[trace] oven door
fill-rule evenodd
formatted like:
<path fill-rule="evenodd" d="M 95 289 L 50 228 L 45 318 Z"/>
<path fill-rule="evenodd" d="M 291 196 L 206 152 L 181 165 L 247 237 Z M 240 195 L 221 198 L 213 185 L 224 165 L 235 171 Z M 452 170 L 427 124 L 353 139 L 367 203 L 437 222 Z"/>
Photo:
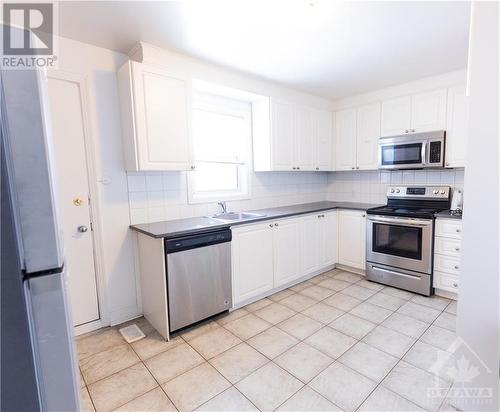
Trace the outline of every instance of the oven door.
<path fill-rule="evenodd" d="M 384 141 L 379 143 L 379 169 L 407 169 L 424 168 L 426 165 L 426 141 L 403 142 L 399 142 L 398 139 L 384 139 Z"/>
<path fill-rule="evenodd" d="M 411 218 L 374 215 L 369 215 L 367 221 L 367 261 L 423 273 L 432 273 L 432 236 L 433 220 L 429 219 L 415 219 Z"/>

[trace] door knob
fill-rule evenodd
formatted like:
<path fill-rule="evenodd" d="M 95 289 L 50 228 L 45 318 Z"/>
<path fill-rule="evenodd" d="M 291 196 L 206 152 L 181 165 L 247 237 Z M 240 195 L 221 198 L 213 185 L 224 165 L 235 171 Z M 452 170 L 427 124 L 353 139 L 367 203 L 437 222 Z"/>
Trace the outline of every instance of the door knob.
<path fill-rule="evenodd" d="M 82 225 L 78 227 L 78 231 L 82 233 L 84 233 L 88 231 L 88 230 L 87 226 Z"/>

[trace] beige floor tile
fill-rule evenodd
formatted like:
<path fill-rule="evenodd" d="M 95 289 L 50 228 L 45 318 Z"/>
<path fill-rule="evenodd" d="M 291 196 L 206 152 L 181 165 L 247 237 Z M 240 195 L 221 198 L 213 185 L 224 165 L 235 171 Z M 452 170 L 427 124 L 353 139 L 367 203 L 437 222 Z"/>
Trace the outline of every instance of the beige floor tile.
<path fill-rule="evenodd" d="M 382 293 L 377 293 L 368 299 L 367 302 L 381 307 L 393 311 L 397 310 L 401 306 L 406 303 L 406 300 L 397 297 Z"/>
<path fill-rule="evenodd" d="M 159 383 L 164 383 L 204 362 L 204 359 L 192 348 L 187 344 L 183 343 L 167 351 L 146 360 L 145 363 L 148 368 Z"/>
<path fill-rule="evenodd" d="M 297 339 L 274 326 L 273 327 L 247 340 L 247 343 L 269 358 L 272 359 L 286 351 L 299 342 Z"/>
<path fill-rule="evenodd" d="M 227 389 L 204 404 L 195 410 L 199 411 L 227 412 L 231 412 L 258 411 L 258 409 L 234 387 L 232 387 Z"/>
<path fill-rule="evenodd" d="M 274 362 L 303 382 L 307 383 L 332 363 L 335 361 L 333 359 L 305 343 L 301 342 L 274 359 Z"/>
<path fill-rule="evenodd" d="M 308 317 L 299 313 L 292 317 L 280 323 L 276 326 L 289 334 L 301 340 L 306 338 L 324 326 L 323 324 Z"/>
<path fill-rule="evenodd" d="M 231 348 L 241 343 L 240 339 L 224 328 L 218 328 L 191 340 L 189 344 L 207 360 L 214 357 Z"/>
<path fill-rule="evenodd" d="M 220 327 L 220 325 L 216 322 L 211 320 L 189 328 L 184 331 L 180 336 L 187 342 L 188 342 L 195 338 Z"/>
<path fill-rule="evenodd" d="M 376 293 L 376 291 L 354 284 L 343 290 L 342 293 L 347 295 L 358 299 L 363 300 L 367 299 Z"/>
<path fill-rule="evenodd" d="M 456 331 L 456 315 L 450 314 L 451 313 L 442 312 L 434 322 L 433 324 L 436 326 L 444 328 L 454 332 Z"/>
<path fill-rule="evenodd" d="M 141 315 L 141 317 L 128 321 L 119 325 L 115 326 L 115 329 L 119 330 L 119 329 L 135 324 L 138 326 L 145 335 L 148 335 L 155 332 L 156 331 L 154 327 L 143 317 Z"/>
<path fill-rule="evenodd" d="M 339 357 L 358 341 L 353 338 L 326 326 L 305 340 L 306 343 L 314 347 L 329 356 L 335 359 Z"/>
<path fill-rule="evenodd" d="M 381 325 L 414 338 L 419 338 L 425 331 L 430 325 L 429 324 L 407 316 L 398 313 L 394 313 L 386 319 Z"/>
<path fill-rule="evenodd" d="M 442 388 L 448 388 L 450 384 L 421 369 L 415 367 L 401 360 L 394 369 L 389 374 L 385 379 L 382 384 L 384 386 L 421 407 L 429 411 L 434 411 L 438 409 L 443 399 L 439 397 L 433 397 L 429 395 L 429 389 Z"/>
<path fill-rule="evenodd" d="M 360 286 L 377 291 L 380 291 L 385 288 L 384 287 L 383 285 L 370 281 L 367 280 L 363 278 L 363 279 L 356 283 L 359 287 Z"/>
<path fill-rule="evenodd" d="M 79 369 L 79 374 L 80 384 L 80 388 L 82 388 L 86 386 L 86 383 L 81 372 L 81 369 Z"/>
<path fill-rule="evenodd" d="M 283 299 L 295 293 L 294 290 L 289 289 L 285 289 L 270 296 L 269 295 L 269 299 L 275 302 L 278 302 Z"/>
<path fill-rule="evenodd" d="M 382 412 L 424 412 L 424 410 L 416 405 L 391 391 L 379 385 L 357 411 L 361 412 L 373 412 L 377 411 Z"/>
<path fill-rule="evenodd" d="M 438 317 L 441 312 L 438 310 L 425 306 L 414 303 L 410 301 L 405 304 L 398 309 L 397 312 L 404 315 L 409 316 L 424 322 L 431 323 Z"/>
<path fill-rule="evenodd" d="M 444 310 L 448 305 L 450 303 L 450 299 L 449 299 L 435 295 L 427 297 L 427 296 L 416 295 L 410 300 L 413 302 L 422 305 L 427 306 L 440 311 Z"/>
<path fill-rule="evenodd" d="M 454 355 L 450 353 L 428 344 L 420 341 L 417 341 L 403 358 L 404 361 L 412 365 L 420 368 L 449 381 L 453 381 L 454 376 L 448 372 L 455 366 L 455 359 Z"/>
<path fill-rule="evenodd" d="M 230 312 L 226 314 L 224 314 L 217 318 L 216 322 L 220 325 L 223 326 L 228 323 L 232 321 L 240 318 L 249 314 L 249 312 L 245 309 L 241 308 Z"/>
<path fill-rule="evenodd" d="M 318 283 L 319 286 L 330 289 L 337 292 L 345 289 L 350 286 L 351 286 L 351 283 L 337 279 L 329 278 L 326 279 Z"/>
<path fill-rule="evenodd" d="M 191 411 L 193 410 L 230 387 L 232 385 L 208 363 L 205 363 L 173 379 L 162 386 L 165 391 L 176 407 L 180 411 Z"/>
<path fill-rule="evenodd" d="M 300 292 L 300 291 L 313 285 L 315 284 L 309 281 L 305 281 L 303 282 L 302 282 L 289 288 L 291 290 L 295 292 Z"/>
<path fill-rule="evenodd" d="M 160 411 L 171 412 L 175 412 L 177 411 L 175 407 L 165 394 L 163 390 L 159 386 L 151 391 L 148 392 L 138 397 L 124 405 L 115 410 L 117 411 L 124 412 L 156 412 Z"/>
<path fill-rule="evenodd" d="M 392 311 L 370 303 L 366 302 L 362 302 L 362 303 L 351 310 L 350 313 L 355 315 L 366 320 L 379 324 L 389 317 L 393 313 Z"/>
<path fill-rule="evenodd" d="M 332 306 L 320 302 L 306 309 L 302 313 L 309 317 L 325 324 L 327 324 L 331 322 L 337 318 L 343 315 L 345 312 Z"/>
<path fill-rule="evenodd" d="M 99 352 L 101 352 L 124 343 L 125 341 L 117 330 L 113 328 L 106 328 L 96 332 L 76 338 L 78 357 L 80 361 Z"/>
<path fill-rule="evenodd" d="M 298 292 L 301 294 L 309 297 L 318 301 L 320 301 L 334 294 L 335 292 L 333 290 L 321 287 L 317 285 L 315 285 Z"/>
<path fill-rule="evenodd" d="M 80 367 L 86 383 L 88 385 L 113 374 L 119 371 L 127 368 L 141 361 L 140 360 L 133 350 L 127 343 L 119 345 L 81 360 Z"/>
<path fill-rule="evenodd" d="M 342 411 L 338 407 L 309 387 L 305 386 L 301 389 L 278 408 L 277 411 L 290 412 L 303 412 L 307 411 L 324 412 L 333 412 Z"/>
<path fill-rule="evenodd" d="M 241 392 L 255 405 L 262 411 L 272 411 L 299 390 L 303 385 L 300 381 L 276 365 L 270 362 L 241 381 L 236 385 L 237 389 Z"/>
<path fill-rule="evenodd" d="M 414 343 L 415 339 L 397 332 L 391 329 L 386 328 L 382 326 L 378 326 L 362 339 L 364 342 L 372 346 L 398 358 L 402 357 Z"/>
<path fill-rule="evenodd" d="M 373 329 L 378 325 L 371 322 L 348 313 L 346 314 L 338 318 L 332 322 L 329 326 L 345 334 L 353 337 L 357 339 L 361 339 Z"/>
<path fill-rule="evenodd" d="M 446 329 L 431 325 L 427 330 L 419 339 L 424 342 L 432 345 L 446 351 L 454 352 L 455 342 L 456 344 L 457 335 L 453 332 Z"/>
<path fill-rule="evenodd" d="M 242 340 L 246 340 L 250 338 L 267 329 L 273 325 L 256 316 L 251 314 L 228 323 L 224 327 L 237 336 Z"/>
<path fill-rule="evenodd" d="M 84 387 L 80 389 L 80 411 L 83 412 L 93 412 L 95 411 L 94 406 L 89 395 L 88 389 Z"/>
<path fill-rule="evenodd" d="M 259 317 L 272 324 L 276 324 L 295 315 L 295 311 L 285 306 L 278 303 L 274 303 L 259 310 L 254 312 L 255 315 Z"/>
<path fill-rule="evenodd" d="M 123 405 L 141 395 L 157 387 L 157 383 L 142 363 L 139 363 L 133 366 L 108 377 L 93 384 L 88 387 L 91 398 L 98 412 L 103 411 L 105 412 L 113 410 Z"/>
<path fill-rule="evenodd" d="M 268 362 L 269 361 L 266 357 L 246 343 L 241 343 L 218 356 L 210 360 L 210 362 L 221 374 L 233 384 L 239 381 Z"/>
<path fill-rule="evenodd" d="M 362 342 L 359 342 L 341 356 L 338 361 L 376 382 L 380 382 L 396 364 L 400 359 L 379 350 Z"/>
<path fill-rule="evenodd" d="M 384 293 L 397 297 L 407 300 L 411 299 L 413 297 L 417 295 L 414 293 L 399 289 L 387 286 L 380 290 Z"/>
<path fill-rule="evenodd" d="M 325 273 L 315 276 L 314 277 L 309 279 L 309 283 L 310 282 L 314 284 L 318 284 L 323 281 L 330 278 L 330 277 L 328 274 Z"/>
<path fill-rule="evenodd" d="M 273 301 L 267 298 L 263 298 L 255 302 L 244 307 L 247 311 L 252 312 L 263 308 L 264 307 L 273 303 Z"/>
<path fill-rule="evenodd" d="M 450 313 L 456 315 L 457 313 L 457 302 L 456 300 L 452 300 L 447 307 L 446 306 L 445 312 Z"/>
<path fill-rule="evenodd" d="M 362 302 L 362 301 L 356 298 L 346 295 L 342 293 L 338 293 L 334 295 L 321 302 L 345 311 L 351 310 Z"/>
<path fill-rule="evenodd" d="M 367 397 L 375 387 L 376 383 L 362 375 L 343 365 L 337 362 L 330 366 L 311 381 L 309 385 L 315 390 L 341 408 L 346 411 L 354 411 Z"/>
<path fill-rule="evenodd" d="M 134 350 L 139 356 L 143 360 L 147 359 L 153 356 L 170 349 L 184 342 L 180 336 L 173 337 L 170 341 L 166 341 L 158 332 L 154 332 L 144 338 L 130 344 Z"/>
<path fill-rule="evenodd" d="M 355 283 L 365 278 L 363 276 L 349 272 L 341 272 L 332 276 L 335 279 L 341 280 L 352 283 Z"/>
<path fill-rule="evenodd" d="M 290 296 L 280 301 L 280 304 L 284 305 L 295 311 L 301 311 L 317 303 L 316 300 L 301 294 L 296 293 L 296 294 Z"/>

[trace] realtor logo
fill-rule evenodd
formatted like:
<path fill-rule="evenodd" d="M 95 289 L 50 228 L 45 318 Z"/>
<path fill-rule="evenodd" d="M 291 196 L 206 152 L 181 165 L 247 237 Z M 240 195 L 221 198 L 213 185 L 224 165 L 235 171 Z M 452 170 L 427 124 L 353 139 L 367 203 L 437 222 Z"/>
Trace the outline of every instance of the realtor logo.
<path fill-rule="evenodd" d="M 3 3 L 3 55 L 53 55 L 53 48 L 54 20 L 52 3 Z M 12 30 L 13 26 L 21 27 L 25 30 Z"/>

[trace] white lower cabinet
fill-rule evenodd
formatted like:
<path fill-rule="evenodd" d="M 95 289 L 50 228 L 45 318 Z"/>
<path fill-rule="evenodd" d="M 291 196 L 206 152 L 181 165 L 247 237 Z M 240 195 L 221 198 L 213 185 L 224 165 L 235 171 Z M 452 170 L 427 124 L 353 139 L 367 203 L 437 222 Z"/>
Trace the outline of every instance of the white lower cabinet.
<path fill-rule="evenodd" d="M 436 219 L 434 258 L 434 263 L 433 284 L 434 288 L 447 292 L 453 293 L 447 296 L 452 297 L 458 293 L 461 256 L 462 220 L 452 219 Z"/>
<path fill-rule="evenodd" d="M 338 210 L 338 263 L 360 269 L 365 269 L 366 259 L 366 213 L 363 211 L 349 210 Z"/>
<path fill-rule="evenodd" d="M 300 258 L 301 240 L 301 218 L 294 218 L 277 221 L 273 225 L 273 239 L 274 273 L 274 288 L 290 282 L 298 278 L 302 275 L 301 270 Z"/>

